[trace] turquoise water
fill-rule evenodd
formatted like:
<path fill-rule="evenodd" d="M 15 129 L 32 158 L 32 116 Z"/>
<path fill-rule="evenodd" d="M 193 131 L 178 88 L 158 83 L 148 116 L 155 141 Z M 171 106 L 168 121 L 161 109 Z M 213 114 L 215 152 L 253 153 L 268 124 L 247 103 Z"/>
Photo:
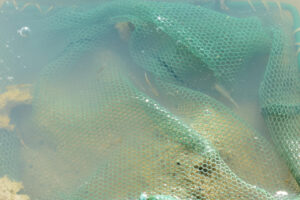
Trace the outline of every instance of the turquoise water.
<path fill-rule="evenodd" d="M 289 13 L 270 4 L 271 10 L 267 11 L 260 2 L 256 12 L 246 3 L 238 9 L 228 3 L 229 10 L 224 9 L 217 1 L 192 0 L 188 1 L 174 0 L 162 1 L 143 1 L 136 5 L 130 1 L 114 4 L 109 1 L 53 1 L 29 2 L 17 0 L 17 5 L 12 1 L 3 2 L 0 12 L 0 200 L 1 196 L 1 177 L 7 175 L 10 179 L 23 183 L 24 189 L 19 193 L 28 195 L 31 200 L 62 199 L 70 200 L 91 199 L 119 200 L 128 199 L 160 199 L 279 199 L 284 196 L 291 199 L 299 193 L 297 174 L 298 165 L 288 159 L 298 153 L 299 121 L 298 105 L 300 97 L 297 64 L 293 18 Z M 272 74 L 273 65 L 279 68 L 281 73 Z M 276 38 L 276 30 L 281 30 L 284 36 Z M 274 78 L 280 80 L 271 86 Z M 292 151 L 285 151 L 286 146 L 291 147 Z M 272 136 L 277 129 L 281 134 Z"/>

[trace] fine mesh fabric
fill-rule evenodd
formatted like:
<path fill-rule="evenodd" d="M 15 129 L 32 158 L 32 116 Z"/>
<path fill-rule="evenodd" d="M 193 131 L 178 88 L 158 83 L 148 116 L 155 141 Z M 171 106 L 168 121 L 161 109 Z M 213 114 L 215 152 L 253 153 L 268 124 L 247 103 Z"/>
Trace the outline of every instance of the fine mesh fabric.
<path fill-rule="evenodd" d="M 40 17 L 30 17 L 35 8 L 12 14 L 26 19 L 34 37 L 40 38 L 40 52 L 44 49 L 41 44 L 50 44 L 55 47 L 49 55 L 49 63 L 40 66 L 40 71 L 32 85 L 32 101 L 24 119 L 17 121 L 15 130 L 0 129 L 0 177 L 7 176 L 24 184 L 23 192 L 33 200 L 134 200 L 267 199 L 298 199 L 300 175 L 300 76 L 297 59 L 294 20 L 286 4 L 268 3 L 268 10 L 262 2 L 252 3 L 228 1 L 228 10 L 221 9 L 216 2 L 202 1 L 173 1 L 118 0 L 58 8 Z M 258 127 L 242 114 L 250 105 L 238 100 L 244 93 L 242 87 L 245 74 L 257 82 L 253 93 L 245 91 L 254 95 L 250 110 L 257 110 L 255 118 L 261 119 L 262 128 Z M 3 92 L 6 85 L 1 85 Z"/>

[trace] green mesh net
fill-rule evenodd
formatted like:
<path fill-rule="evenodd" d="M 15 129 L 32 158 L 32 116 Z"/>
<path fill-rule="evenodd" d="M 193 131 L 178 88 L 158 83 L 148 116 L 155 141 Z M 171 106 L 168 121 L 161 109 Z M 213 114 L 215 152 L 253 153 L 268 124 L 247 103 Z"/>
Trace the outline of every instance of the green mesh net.
<path fill-rule="evenodd" d="M 31 31 L 28 42 L 20 43 L 39 56 L 45 55 L 40 63 L 29 57 L 32 63 L 37 62 L 37 72 L 33 77 L 31 92 L 32 100 L 24 105 L 25 98 L 21 90 L 13 89 L 19 94 L 10 96 L 9 81 L 1 84 L 0 104 L 1 112 L 0 119 L 11 117 L 11 126 L 3 124 L 0 133 L 0 178 L 6 176 L 23 184 L 24 188 L 21 192 L 33 200 L 127 200 L 266 199 L 297 199 L 300 187 L 300 76 L 296 45 L 299 39 L 297 10 L 288 4 L 254 2 L 229 2 L 225 4 L 206 1 L 170 1 L 121 0 L 85 4 L 78 6 L 58 7 L 41 15 L 35 5 L 20 12 L 7 8 L 5 15 L 8 19 L 25 20 Z M 11 70 L 18 76 L 12 57 Z M 23 117 L 13 117 L 17 111 L 23 113 Z M 5 25 L 4 18 L 0 22 L 0 27 Z M 22 79 L 18 83 L 29 83 Z M 247 89 L 248 82 L 253 88 Z M 0 33 L 3 39 L 6 34 Z M 249 113 L 254 113 L 252 119 Z M 6 73 L 4 67 L 1 72 Z"/>

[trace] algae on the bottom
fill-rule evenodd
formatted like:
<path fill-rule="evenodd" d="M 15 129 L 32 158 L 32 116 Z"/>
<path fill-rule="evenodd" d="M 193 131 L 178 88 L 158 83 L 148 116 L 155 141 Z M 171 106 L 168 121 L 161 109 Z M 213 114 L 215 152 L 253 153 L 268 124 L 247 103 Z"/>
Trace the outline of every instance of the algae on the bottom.
<path fill-rule="evenodd" d="M 6 129 L 8 130 L 12 130 L 14 129 L 14 125 L 10 123 L 10 117 L 9 117 L 11 109 L 21 104 L 26 104 L 31 103 L 32 98 L 30 89 L 31 85 L 29 84 L 21 84 L 17 85 L 7 86 L 6 90 L 4 93 L 0 94 L 0 128 Z"/>
<path fill-rule="evenodd" d="M 21 182 L 17 182 L 10 180 L 7 176 L 3 176 L 5 177 L 0 178 L 0 200 L 30 200 L 29 196 L 21 194 L 17 194 L 18 192 L 24 188 L 22 183 Z"/>

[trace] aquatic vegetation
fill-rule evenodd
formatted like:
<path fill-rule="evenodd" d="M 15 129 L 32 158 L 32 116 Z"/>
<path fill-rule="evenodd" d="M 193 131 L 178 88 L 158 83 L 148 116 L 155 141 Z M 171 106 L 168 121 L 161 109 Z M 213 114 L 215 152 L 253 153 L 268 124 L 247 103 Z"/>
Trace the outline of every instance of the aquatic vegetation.
<path fill-rule="evenodd" d="M 249 5 L 250 5 L 253 10 L 253 11 L 257 11 L 256 10 L 251 0 L 248 0 Z"/>
<path fill-rule="evenodd" d="M 29 196 L 22 194 L 18 194 L 18 192 L 24 188 L 22 183 L 21 182 L 17 182 L 10 180 L 7 176 L 3 176 L 5 177 L 0 178 L 0 199 L 3 200 L 30 200 Z"/>
<path fill-rule="evenodd" d="M 153 86 L 150 81 L 146 72 L 144 74 L 145 80 L 151 91 L 155 96 L 159 96 L 158 92 L 157 91 Z"/>
<path fill-rule="evenodd" d="M 43 11 L 43 10 L 40 5 L 40 4 L 32 2 L 27 2 L 27 4 L 26 2 L 20 10 L 22 11 L 26 8 L 32 6 L 36 8 L 41 13 L 46 14 L 51 11 L 54 7 L 52 4 L 47 10 Z"/>
<path fill-rule="evenodd" d="M 263 5 L 266 9 L 268 12 L 270 9 L 268 3 L 270 3 L 266 0 L 260 0 Z M 277 5 L 281 16 L 282 16 L 282 7 L 279 1 L 277 0 L 272 1 Z M 253 11 L 256 11 L 256 9 L 253 3 L 253 0 L 247 0 L 248 4 L 249 4 Z"/>
<path fill-rule="evenodd" d="M 218 84 L 215 84 L 215 87 L 216 91 L 217 91 L 224 97 L 233 104 L 236 109 L 240 108 L 239 107 L 235 100 L 232 98 L 230 94 L 225 88 Z"/>
<path fill-rule="evenodd" d="M 268 3 L 267 4 L 266 0 L 261 0 L 261 1 L 268 12 L 270 9 Z"/>
<path fill-rule="evenodd" d="M 0 128 L 3 128 L 8 130 L 12 130 L 14 129 L 14 125 L 10 123 L 10 117 L 9 117 L 11 109 L 17 106 L 18 105 L 31 103 L 32 98 L 30 90 L 31 86 L 30 84 L 23 84 L 19 85 L 15 85 L 9 86 L 5 89 L 8 90 L 0 95 Z"/>
<path fill-rule="evenodd" d="M 283 156 L 290 158 L 291 152 L 299 152 L 298 146 L 290 146 L 295 140 L 295 130 L 299 130 L 299 85 L 296 73 L 294 42 L 290 36 L 293 30 L 275 26 L 280 17 L 276 4 L 261 0 L 244 2 L 233 5 L 220 0 L 211 1 L 204 6 L 196 6 L 191 3 L 123 0 L 109 2 L 105 5 L 91 4 L 75 7 L 64 7 L 51 14 L 26 25 L 32 28 L 35 44 L 45 40 L 49 47 L 40 53 L 48 59 L 35 65 L 41 70 L 32 81 L 35 85 L 33 105 L 13 110 L 13 117 L 20 109 L 22 114 L 16 118 L 15 132 L 5 131 L 14 129 L 9 116 L 12 108 L 19 104 L 31 103 L 30 87 L 10 86 L 0 95 L 3 123 L 0 145 L 0 173 L 13 175 L 21 180 L 31 198 L 38 199 L 70 200 L 81 199 L 137 199 L 143 191 L 143 200 L 174 199 L 268 199 L 274 199 L 279 190 L 285 195 L 299 194 L 300 189 L 293 174 L 292 168 L 286 163 L 277 150 L 284 149 Z M 273 129 L 263 131 L 280 139 L 276 146 L 262 135 L 258 133 L 249 121 L 237 113 L 255 108 L 254 121 L 263 113 L 259 120 L 270 124 Z M 32 7 L 20 15 L 34 13 L 32 17 L 38 16 L 43 7 L 29 2 L 22 7 Z M 30 46 L 33 37 L 18 39 Z M 220 3 L 230 8 L 230 12 L 226 13 Z M 263 6 L 272 8 L 268 13 Z M 247 86 L 256 82 L 258 87 Z M 263 77 L 262 90 L 258 90 Z M 260 100 L 263 105 L 253 104 Z M 253 4 L 254 13 L 248 3 Z M 21 109 L 31 107 L 29 111 Z M 135 26 L 123 19 L 133 22 Z"/>
<path fill-rule="evenodd" d="M 229 9 L 225 3 L 225 0 L 221 0 L 220 3 L 221 1 L 221 9 L 225 10 L 229 10 Z"/>
<path fill-rule="evenodd" d="M 222 10 L 229 10 L 229 8 L 226 4 L 226 0 L 216 0 L 217 7 L 218 7 Z"/>
<path fill-rule="evenodd" d="M 31 2 L 27 2 L 24 4 L 20 4 L 20 3 L 18 4 L 16 0 L 0 0 L 0 10 L 3 6 L 3 5 L 5 2 L 12 3 L 15 9 L 21 11 L 22 11 L 27 8 L 32 6 L 36 8 L 40 13 L 45 14 L 46 14 L 51 11 L 54 7 L 52 4 L 49 8 L 48 8 L 45 10 L 42 9 L 40 4 L 35 2 L 29 1 Z"/>

